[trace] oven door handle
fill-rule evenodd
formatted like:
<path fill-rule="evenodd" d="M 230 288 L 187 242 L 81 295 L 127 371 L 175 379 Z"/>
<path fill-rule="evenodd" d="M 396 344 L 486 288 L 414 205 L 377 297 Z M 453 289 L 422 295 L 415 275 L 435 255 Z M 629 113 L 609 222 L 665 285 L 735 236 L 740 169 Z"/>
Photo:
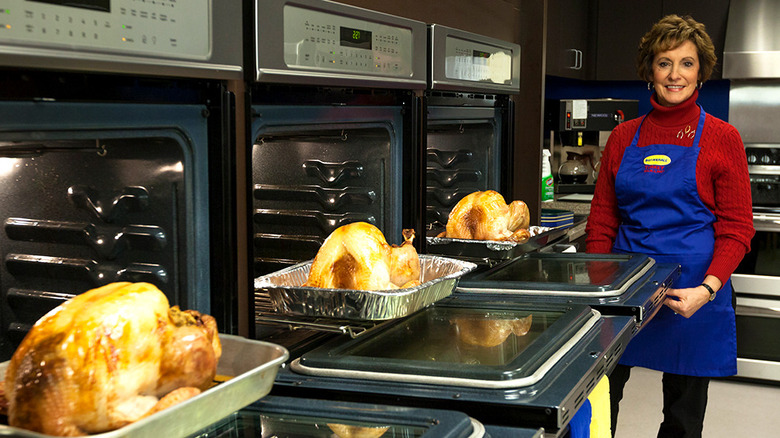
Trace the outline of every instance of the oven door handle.
<path fill-rule="evenodd" d="M 768 232 L 776 232 L 780 231 L 780 215 L 758 214 L 754 213 L 753 218 L 754 226 L 757 231 Z"/>
<path fill-rule="evenodd" d="M 770 318 L 780 318 L 780 302 L 769 300 L 764 300 L 748 298 L 737 297 L 737 305 L 735 311 L 736 315 L 740 316 Z"/>

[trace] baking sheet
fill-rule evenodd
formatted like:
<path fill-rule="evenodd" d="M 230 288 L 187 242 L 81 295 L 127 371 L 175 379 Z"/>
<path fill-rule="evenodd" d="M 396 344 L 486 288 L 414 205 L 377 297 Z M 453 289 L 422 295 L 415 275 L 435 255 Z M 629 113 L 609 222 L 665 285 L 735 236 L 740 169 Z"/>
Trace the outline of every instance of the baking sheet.
<path fill-rule="evenodd" d="M 568 233 L 568 227 L 554 228 L 533 226 L 529 228 L 532 236 L 525 242 L 521 243 L 505 241 L 493 241 L 449 238 L 443 237 L 427 237 L 427 248 L 428 253 L 450 256 L 470 261 L 481 262 L 508 260 L 529 252 L 535 251 L 554 242 Z"/>
<path fill-rule="evenodd" d="M 267 395 L 270 391 L 281 364 L 289 358 L 289 353 L 284 347 L 263 341 L 256 341 L 233 335 L 219 334 L 222 345 L 222 355 L 218 363 L 217 375 L 233 376 L 228 380 L 217 385 L 188 400 L 119 429 L 101 434 L 87 435 L 96 438 L 113 438 L 117 437 L 144 438 L 155 436 L 160 437 L 181 437 L 198 431 Z M 43 438 L 52 436 L 5 425 L 0 425 L 0 436 L 9 436 L 25 438 Z M 0 363 L 0 375 L 4 376 L 9 362 Z"/>
<path fill-rule="evenodd" d="M 300 286 L 306 282 L 313 261 L 308 261 L 255 279 L 255 300 L 260 301 L 270 298 L 275 311 L 282 314 L 334 318 L 352 320 L 387 320 L 406 316 L 451 294 L 462 276 L 476 268 L 476 264 L 466 261 L 424 254 L 419 256 L 421 265 L 421 285 L 413 287 L 394 290 L 372 291 L 307 287 Z"/>

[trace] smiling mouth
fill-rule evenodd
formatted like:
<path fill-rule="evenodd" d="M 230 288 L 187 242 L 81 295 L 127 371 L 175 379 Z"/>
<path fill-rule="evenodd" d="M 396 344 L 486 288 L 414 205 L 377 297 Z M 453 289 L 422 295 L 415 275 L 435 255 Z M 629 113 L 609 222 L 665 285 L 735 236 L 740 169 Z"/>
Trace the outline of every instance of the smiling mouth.
<path fill-rule="evenodd" d="M 676 85 L 670 85 L 665 87 L 668 89 L 675 90 L 680 90 L 685 88 L 684 86 Z"/>

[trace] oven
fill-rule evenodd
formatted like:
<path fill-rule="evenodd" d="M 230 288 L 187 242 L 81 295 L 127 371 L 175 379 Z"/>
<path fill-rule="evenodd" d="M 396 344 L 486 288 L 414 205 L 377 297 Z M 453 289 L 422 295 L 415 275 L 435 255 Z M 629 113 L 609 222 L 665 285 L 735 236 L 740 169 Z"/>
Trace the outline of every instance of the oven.
<path fill-rule="evenodd" d="M 546 437 L 566 436 L 568 424 L 603 375 L 613 367 L 631 336 L 634 318 L 628 316 L 607 316 L 586 305 L 564 304 L 528 304 L 504 295 L 487 293 L 478 296 L 474 294 L 455 294 L 409 316 L 389 322 L 355 338 L 337 337 L 306 351 L 278 373 L 271 395 L 276 395 L 430 408 L 463 412 L 486 426 L 507 430 L 518 429 L 543 429 Z"/>
<path fill-rule="evenodd" d="M 736 303 L 738 344 L 738 376 L 766 380 L 780 381 L 780 342 L 764 335 L 780 328 L 780 144 L 759 144 L 747 143 L 746 150 L 750 174 L 753 205 L 753 220 L 756 233 L 751 242 L 751 250 L 742 261 L 732 277 L 734 288 L 737 293 Z"/>
<path fill-rule="evenodd" d="M 55 306 L 84 291 L 115 281 L 145 281 L 155 284 L 173 304 L 215 315 L 221 333 L 237 330 L 234 256 L 229 252 L 234 240 L 231 155 L 235 137 L 232 107 L 234 99 L 226 84 L 242 78 L 242 52 L 240 38 L 231 37 L 230 27 L 241 18 L 241 2 L 169 1 L 139 3 L 131 0 L 38 1 L 8 0 L 2 4 L 3 27 L 0 36 L 0 169 L 2 228 L 0 235 L 0 353 L 6 361 L 34 322 Z"/>
<path fill-rule="evenodd" d="M 326 237 L 341 225 L 361 221 L 376 225 L 391 245 L 403 243 L 402 229 L 415 229 L 415 246 L 419 249 L 423 228 L 423 197 L 419 188 L 423 179 L 422 130 L 419 122 L 423 106 L 422 93 L 426 85 L 426 28 L 425 23 L 325 0 L 254 1 L 255 27 L 251 44 L 254 66 L 249 90 L 247 175 L 249 248 L 250 286 L 257 277 L 313 259 Z M 279 314 L 275 312 L 266 293 L 256 293 L 250 316 L 263 336 L 278 326 Z M 341 324 L 331 323 L 323 330 L 341 332 Z M 324 328 L 310 321 L 293 321 L 306 327 Z M 295 335 L 284 326 L 285 336 Z"/>
<path fill-rule="evenodd" d="M 509 204 L 515 199 L 511 190 L 513 175 L 514 102 L 511 97 L 520 91 L 519 79 L 521 47 L 516 44 L 437 24 L 429 24 L 428 29 L 428 87 L 426 91 L 425 131 L 426 151 L 425 201 L 426 205 L 425 225 L 427 233 L 424 252 L 452 257 L 477 263 L 480 270 L 521 254 L 550 246 L 566 237 L 565 227 L 540 233 L 523 243 L 497 242 L 487 246 L 461 240 L 436 237 L 445 229 L 450 212 L 463 197 L 477 191 L 494 190 L 501 194 Z"/>
<path fill-rule="evenodd" d="M 519 93 L 520 45 L 432 23 L 429 27 L 429 66 L 426 114 L 426 227 L 434 236 L 446 226 L 449 213 L 462 198 L 472 192 L 492 189 L 504 195 L 509 203 L 512 199 L 512 151 L 514 106 L 510 96 Z"/>
<path fill-rule="evenodd" d="M 412 311 L 367 317 L 343 314 L 356 309 L 396 309 L 395 305 L 366 306 L 365 294 L 302 287 L 309 264 L 327 236 L 340 225 L 362 220 L 377 225 L 390 243 L 399 243 L 402 229 L 411 228 L 422 237 L 442 209 L 448 210 L 466 190 L 506 187 L 512 108 L 508 96 L 517 91 L 518 47 L 441 27 L 442 50 L 452 51 L 450 72 L 426 89 L 426 33 L 436 39 L 437 27 L 323 0 L 255 1 L 254 68 L 248 89 L 247 218 L 250 239 L 249 264 L 255 291 L 253 310 L 256 337 L 286 346 L 293 361 L 280 371 L 270 395 L 461 411 L 485 425 L 511 436 L 511 430 L 529 428 L 563 436 L 569 421 L 601 377 L 615 364 L 635 327 L 633 315 L 605 315 L 588 305 L 557 303 L 524 304 L 508 296 L 446 295 Z M 480 314 L 500 324 L 533 316 L 535 334 L 490 347 L 485 351 L 467 351 L 462 356 L 448 321 L 455 314 L 471 319 Z M 459 360 L 480 377 L 491 366 L 477 366 L 474 360 L 494 360 L 513 367 L 516 379 L 485 388 L 441 382 L 437 361 L 404 356 L 417 348 L 395 351 L 407 342 L 436 357 L 447 355 L 446 372 L 460 369 Z M 330 356 L 329 350 L 359 352 L 343 356 L 347 363 L 360 362 L 359 374 L 329 375 L 306 374 L 311 363 Z M 424 272 L 437 272 L 436 264 L 474 269 L 474 263 L 432 255 L 418 247 Z M 375 378 L 373 364 L 394 363 L 390 379 Z M 450 204 L 436 205 L 430 193 L 450 198 Z M 485 81 L 484 59 L 497 58 Z M 425 368 L 424 382 L 408 374 Z M 381 303 L 390 303 L 389 294 L 376 294 Z M 536 369 L 523 377 L 527 365 Z M 478 380 L 495 380 L 494 374 Z"/>
<path fill-rule="evenodd" d="M 731 277 L 736 299 L 738 372 L 737 376 L 741 378 L 780 382 L 780 342 L 768 333 L 776 333 L 780 328 L 780 143 L 771 125 L 780 112 L 777 100 L 780 96 L 780 86 L 774 81 L 750 81 L 732 82 L 730 93 L 729 120 L 739 131 L 744 141 L 750 179 L 753 208 L 753 221 L 756 232 L 751 242 L 751 248 Z"/>

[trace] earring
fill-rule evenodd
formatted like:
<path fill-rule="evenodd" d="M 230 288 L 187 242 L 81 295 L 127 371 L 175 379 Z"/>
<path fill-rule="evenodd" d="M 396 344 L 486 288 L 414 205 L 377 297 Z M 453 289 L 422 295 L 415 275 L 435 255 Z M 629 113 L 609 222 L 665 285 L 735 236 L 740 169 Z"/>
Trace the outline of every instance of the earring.
<path fill-rule="evenodd" d="M 653 84 L 652 82 L 648 82 L 647 84 L 647 88 L 648 90 L 652 90 L 652 84 Z"/>
<path fill-rule="evenodd" d="M 703 85 L 703 82 L 701 81 L 699 81 L 697 87 L 699 89 L 701 89 Z"/>

